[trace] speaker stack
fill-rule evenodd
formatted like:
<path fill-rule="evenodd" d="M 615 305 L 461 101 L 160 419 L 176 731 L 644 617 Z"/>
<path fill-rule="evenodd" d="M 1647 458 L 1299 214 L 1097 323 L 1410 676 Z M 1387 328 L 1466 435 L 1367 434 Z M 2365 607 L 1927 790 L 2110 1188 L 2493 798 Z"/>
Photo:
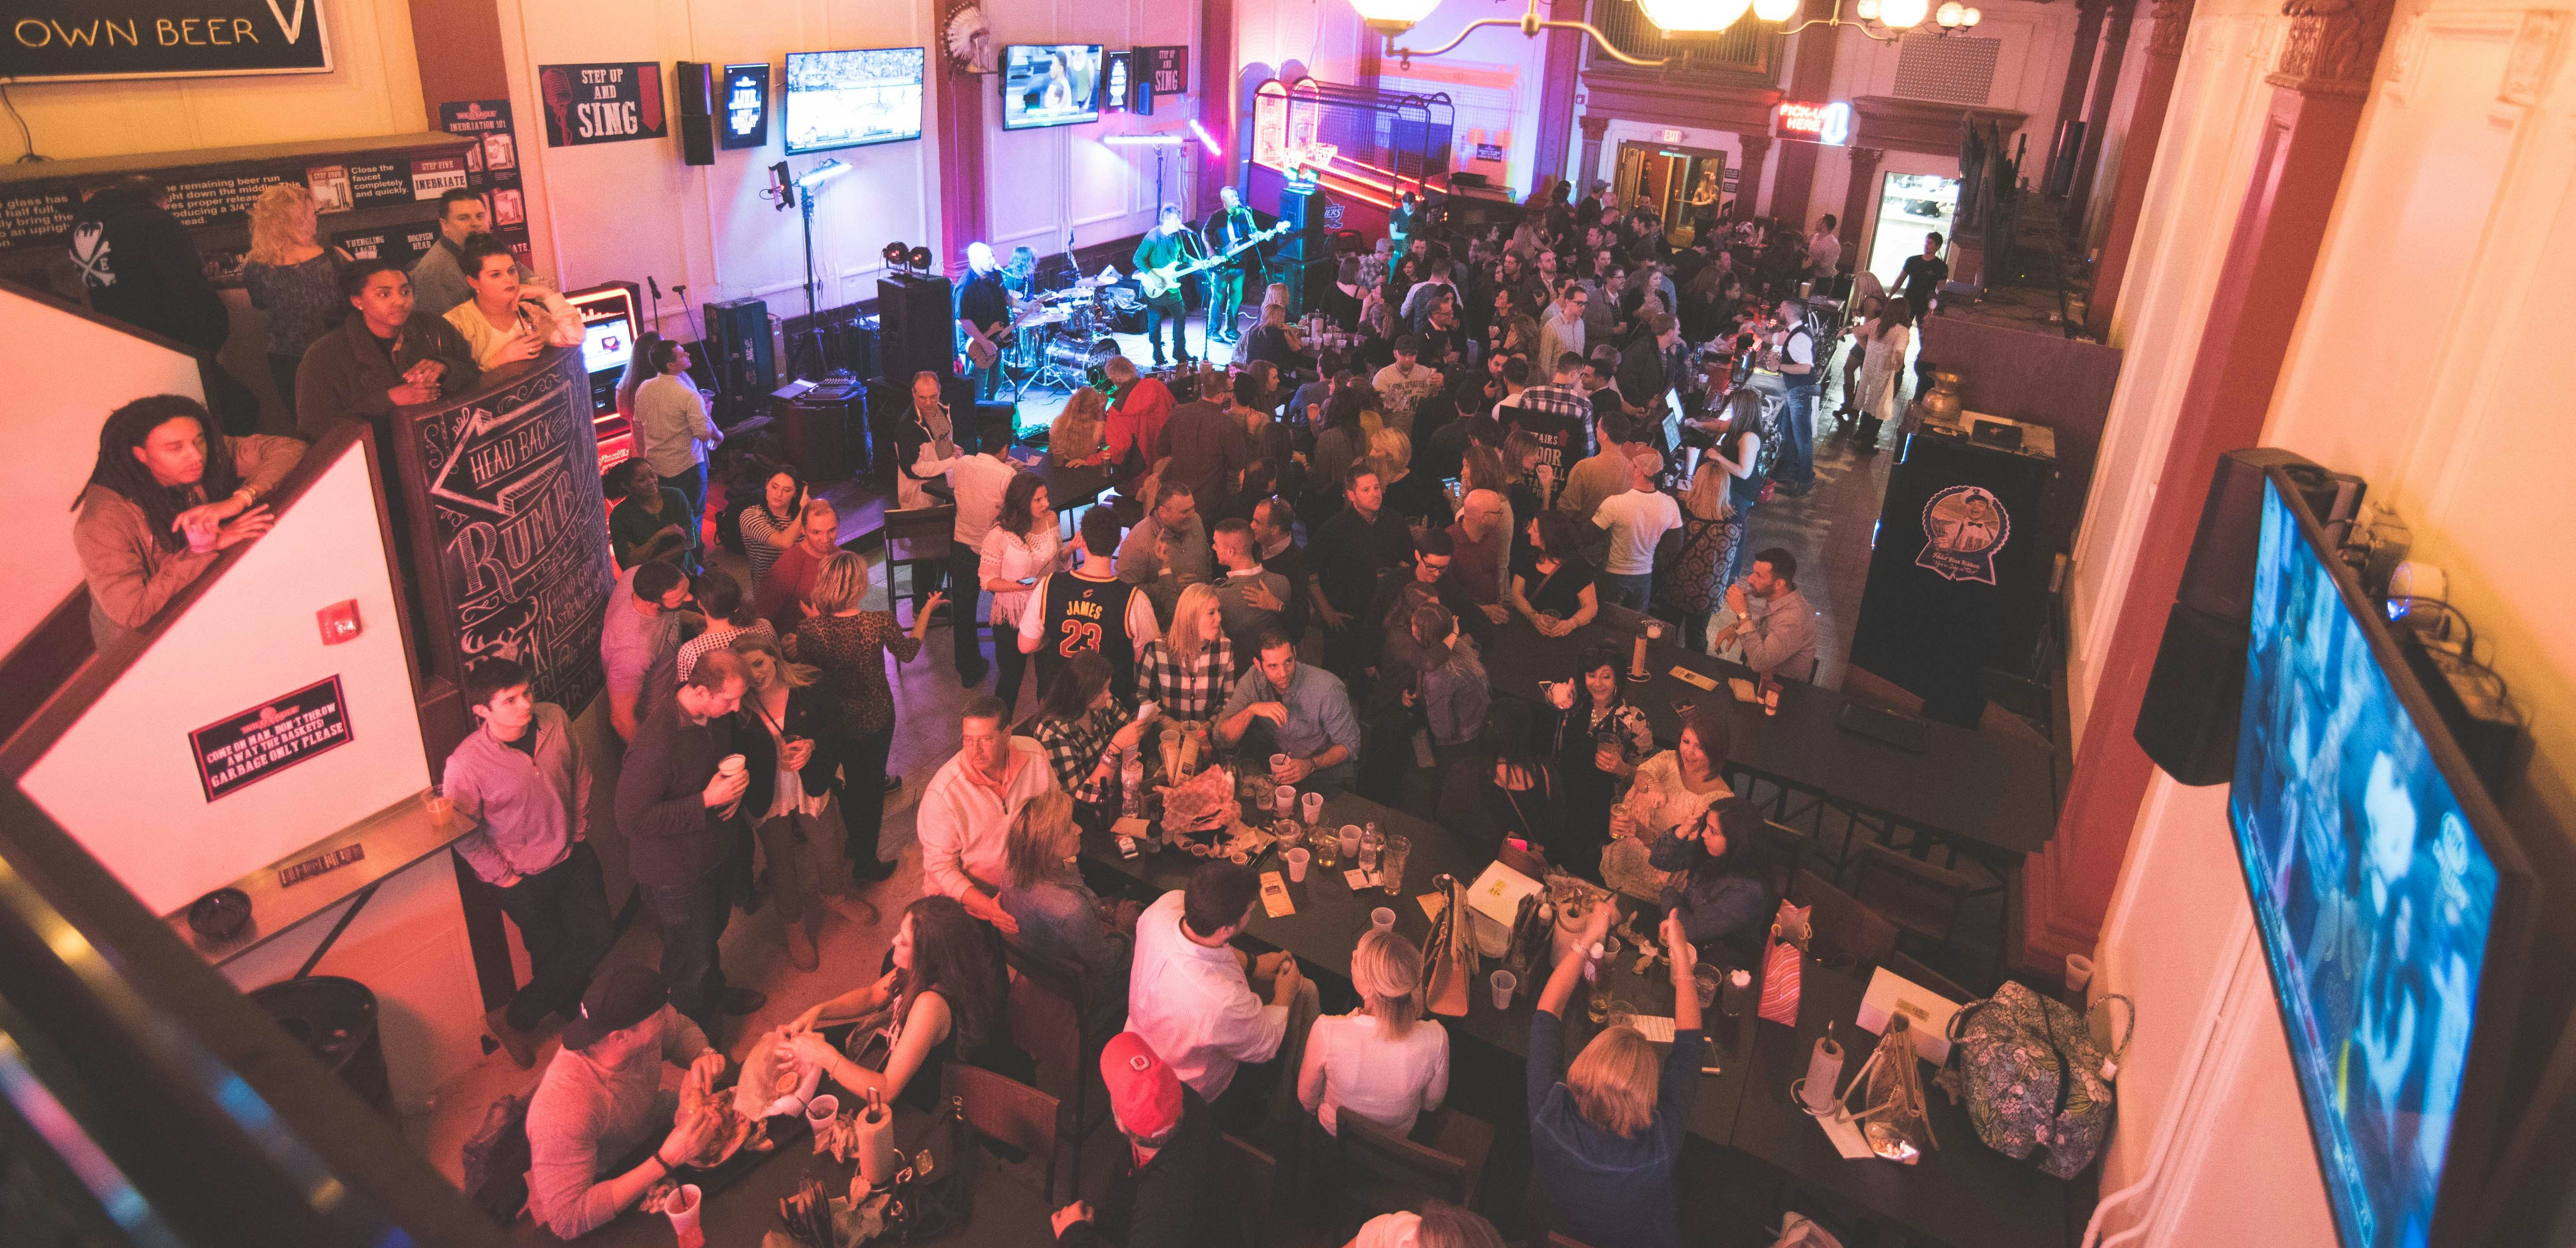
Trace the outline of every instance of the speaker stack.
<path fill-rule="evenodd" d="M 716 124 L 715 69 L 711 64 L 681 61 L 676 64 L 678 110 L 681 145 L 684 164 L 692 166 L 712 166 L 716 147 Z"/>
<path fill-rule="evenodd" d="M 706 364 L 713 370 L 724 404 L 735 410 L 719 413 L 719 423 L 729 425 L 758 412 L 761 399 L 775 389 L 778 382 L 774 344 L 765 303 L 758 299 L 746 298 L 706 304 L 704 311 Z"/>
<path fill-rule="evenodd" d="M 953 374 L 955 358 L 954 297 L 952 284 L 945 276 L 902 275 L 878 279 L 878 314 L 880 321 L 878 349 L 882 378 L 907 385 L 915 374 L 926 370 L 944 378 Z"/>
<path fill-rule="evenodd" d="M 1288 285 L 1290 296 L 1289 314 L 1292 320 L 1325 307 L 1336 276 L 1336 258 L 1333 253 L 1332 224 L 1337 215 L 1329 192 L 1316 183 L 1290 181 L 1282 187 L 1277 216 L 1289 229 L 1275 257 L 1280 279 Z"/>

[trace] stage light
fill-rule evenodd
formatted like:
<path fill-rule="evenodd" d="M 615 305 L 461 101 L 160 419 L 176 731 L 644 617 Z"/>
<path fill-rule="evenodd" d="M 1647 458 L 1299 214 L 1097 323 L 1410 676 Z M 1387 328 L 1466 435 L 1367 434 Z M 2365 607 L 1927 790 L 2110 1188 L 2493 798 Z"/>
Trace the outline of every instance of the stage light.
<path fill-rule="evenodd" d="M 1800 0 L 1753 0 L 1753 10 L 1757 19 L 1774 23 L 1787 21 L 1797 15 Z"/>
<path fill-rule="evenodd" d="M 813 167 L 796 179 L 795 185 L 800 190 L 810 195 L 815 189 L 851 171 L 851 166 L 837 159 L 828 159 Z"/>
<path fill-rule="evenodd" d="M 907 245 L 899 241 L 888 242 L 881 252 L 881 257 L 889 268 L 900 268 L 904 266 L 909 250 Z"/>
<path fill-rule="evenodd" d="M 915 246 L 907 257 L 911 268 L 920 271 L 928 271 L 933 261 L 933 255 L 926 246 Z"/>
<path fill-rule="evenodd" d="M 777 210 L 783 211 L 797 205 L 793 179 L 786 161 L 781 160 L 769 166 L 770 186 L 762 195 L 772 200 Z"/>
<path fill-rule="evenodd" d="M 1352 0 L 1352 4 L 1367 26 L 1386 35 L 1400 34 L 1417 24 L 1437 7 L 1439 0 Z"/>
<path fill-rule="evenodd" d="M 1748 8 L 1749 0 L 1638 0 L 1639 7 L 1648 20 L 1668 34 L 1722 32 L 1739 20 Z"/>
<path fill-rule="evenodd" d="M 1880 22 L 1889 28 L 1900 31 L 1913 28 L 1925 20 L 1929 12 L 1928 0 L 1880 0 Z"/>
<path fill-rule="evenodd" d="M 1193 118 L 1188 123 L 1190 129 L 1204 146 L 1211 157 L 1222 158 L 1223 153 L 1219 144 L 1197 119 Z"/>

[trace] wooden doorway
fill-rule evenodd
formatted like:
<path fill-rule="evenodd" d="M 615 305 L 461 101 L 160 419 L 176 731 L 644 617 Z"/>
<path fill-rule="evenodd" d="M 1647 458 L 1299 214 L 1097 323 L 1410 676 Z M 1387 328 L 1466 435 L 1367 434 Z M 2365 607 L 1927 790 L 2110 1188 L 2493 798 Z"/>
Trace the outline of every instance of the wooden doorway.
<path fill-rule="evenodd" d="M 1723 203 L 1727 153 L 1717 150 L 1628 141 L 1619 146 L 1613 186 L 1622 204 L 1652 205 L 1665 227 L 1668 240 L 1677 246 L 1688 245 L 1703 222 L 1716 221 Z"/>

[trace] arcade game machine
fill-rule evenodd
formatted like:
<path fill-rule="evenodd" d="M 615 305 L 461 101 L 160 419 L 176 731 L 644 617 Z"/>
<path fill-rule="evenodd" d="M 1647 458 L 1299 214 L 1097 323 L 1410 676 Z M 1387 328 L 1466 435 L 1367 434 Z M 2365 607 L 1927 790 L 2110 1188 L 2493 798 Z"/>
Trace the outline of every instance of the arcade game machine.
<path fill-rule="evenodd" d="M 585 370 L 590 380 L 599 465 L 603 473 L 635 454 L 635 439 L 631 424 L 616 408 L 616 389 L 632 356 L 639 333 L 637 291 L 630 283 L 613 283 L 566 293 L 566 298 L 582 316 L 585 331 L 583 349 Z"/>

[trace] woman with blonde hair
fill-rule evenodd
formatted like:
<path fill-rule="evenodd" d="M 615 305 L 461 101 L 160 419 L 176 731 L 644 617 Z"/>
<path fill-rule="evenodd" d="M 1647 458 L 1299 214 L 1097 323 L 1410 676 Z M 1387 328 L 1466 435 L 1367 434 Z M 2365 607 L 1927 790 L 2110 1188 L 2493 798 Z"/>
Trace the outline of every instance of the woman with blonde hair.
<path fill-rule="evenodd" d="M 1140 698 L 1157 703 L 1164 714 L 1181 721 L 1212 720 L 1228 702 L 1234 682 L 1235 667 L 1231 641 L 1224 631 L 1220 596 L 1214 586 L 1200 582 L 1181 589 L 1168 633 L 1147 643 L 1138 658 Z"/>
<path fill-rule="evenodd" d="M 1490 1222 L 1474 1212 L 1432 1199 L 1418 1213 L 1402 1210 L 1381 1215 L 1364 1224 L 1346 1248 L 1504 1248 L 1504 1240 Z"/>
<path fill-rule="evenodd" d="M 830 704 L 827 753 L 842 764 L 841 804 L 853 880 L 863 885 L 891 876 L 894 864 L 879 861 L 877 852 L 883 812 L 886 771 L 896 717 L 884 659 L 890 650 L 898 664 L 917 658 L 931 619 L 946 595 L 934 592 L 917 610 L 912 629 L 903 631 L 892 612 L 863 610 L 861 604 L 871 581 L 866 559 L 840 550 L 822 561 L 811 596 L 812 613 L 794 628 L 789 654 L 819 669 Z"/>
<path fill-rule="evenodd" d="M 1102 900 L 1086 886 L 1072 861 L 1079 854 L 1081 831 L 1074 818 L 1074 798 L 1060 787 L 1033 796 L 1010 821 L 1005 842 L 1005 881 L 995 900 L 1019 925 L 1010 943 L 1039 956 L 1080 968 L 1090 997 L 1080 1004 L 1092 1035 L 1114 1035 L 1126 1013 L 1133 924 L 1142 907 L 1122 902 L 1117 925 L 1105 917 Z"/>
<path fill-rule="evenodd" d="M 1099 390 L 1084 385 L 1074 391 L 1053 423 L 1049 443 L 1049 457 L 1060 466 L 1089 466 L 1105 463 L 1107 452 L 1105 429 L 1106 398 Z"/>
<path fill-rule="evenodd" d="M 1413 526 L 1444 530 L 1454 518 L 1446 493 L 1430 474 L 1412 472 L 1413 439 L 1403 430 L 1385 427 L 1370 436 L 1368 461 L 1378 472 L 1384 492 L 1382 506 L 1405 517 Z"/>
<path fill-rule="evenodd" d="M 741 659 L 749 684 L 739 710 L 735 741 L 747 764 L 748 785 L 740 809 L 748 815 L 767 862 L 771 896 L 784 929 L 792 964 L 801 971 L 817 970 L 824 908 L 817 895 L 848 896 L 850 885 L 843 859 L 842 830 L 838 822 L 824 818 L 834 757 L 817 752 L 828 733 L 829 704 L 816 668 L 787 660 L 777 638 L 765 631 L 736 634 L 728 647 Z M 873 905 L 862 901 L 872 925 L 880 918 Z"/>
<path fill-rule="evenodd" d="M 1566 1066 L 1562 1012 L 1582 979 L 1587 957 L 1570 955 L 1556 964 L 1536 1005 L 1526 1066 L 1533 1160 L 1534 1234 L 1558 1231 L 1588 1243 L 1677 1248 L 1679 1242 L 1672 1176 L 1698 1086 L 1702 1050 L 1701 1013 L 1693 977 L 1697 956 L 1677 917 L 1668 916 L 1661 929 L 1675 990 L 1673 1042 L 1660 1060 L 1652 1043 L 1630 1025 L 1606 1027 Z M 1606 935 L 1615 918 L 1616 904 L 1596 905 L 1576 946 L 1589 949 Z"/>
<path fill-rule="evenodd" d="M 1444 1027 L 1423 1020 L 1419 994 L 1425 959 L 1415 944 L 1391 931 L 1372 930 L 1362 935 L 1352 956 L 1351 977 L 1362 1006 L 1348 1015 L 1319 1017 L 1309 1034 L 1298 1078 L 1299 1100 L 1327 1134 L 1338 1135 L 1339 1116 L 1352 1113 L 1401 1136 L 1412 1132 L 1420 1114 L 1438 1108 L 1446 1096 L 1449 1071 L 1448 1037 Z"/>
<path fill-rule="evenodd" d="M 241 276 L 252 306 L 268 314 L 270 371 L 278 396 L 291 417 L 294 409 L 296 371 L 307 348 L 324 333 L 337 326 L 350 309 L 339 293 L 340 273 L 352 257 L 340 249 L 318 243 L 318 204 L 308 187 L 297 183 L 281 183 L 264 189 L 250 211 L 250 243 Z"/>
<path fill-rule="evenodd" d="M 1505 539 L 1496 543 L 1496 585 L 1508 587 L 1516 547 L 1517 517 L 1514 494 L 1520 479 L 1506 467 L 1502 451 L 1480 443 L 1471 443 L 1463 454 L 1460 473 L 1460 498 L 1479 490 L 1491 491 L 1500 501 L 1499 530 Z"/>

